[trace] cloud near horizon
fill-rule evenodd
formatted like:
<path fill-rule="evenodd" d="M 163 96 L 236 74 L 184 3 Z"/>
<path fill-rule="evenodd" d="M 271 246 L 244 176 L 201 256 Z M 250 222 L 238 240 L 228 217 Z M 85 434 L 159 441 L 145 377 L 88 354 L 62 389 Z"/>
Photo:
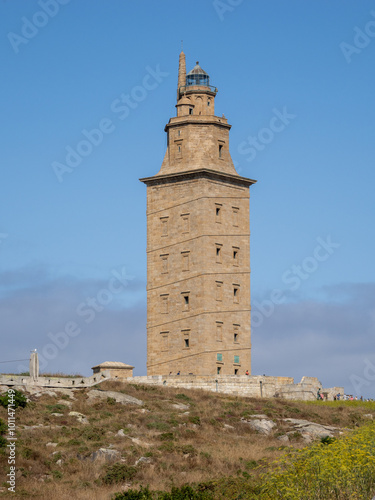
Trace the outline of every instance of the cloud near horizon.
<path fill-rule="evenodd" d="M 46 372 L 90 375 L 92 365 L 108 360 L 121 360 L 129 364 L 136 364 L 135 373 L 145 373 L 146 349 L 146 323 L 145 282 L 138 279 L 129 279 L 120 267 L 110 272 L 107 279 L 80 279 L 69 276 L 53 277 L 46 271 L 39 269 L 30 269 L 0 274 L 0 320 L 2 325 L 3 337 L 0 361 L 24 359 L 29 357 L 30 350 L 37 348 L 39 354 L 41 371 Z M 2 372 L 17 372 L 28 371 L 28 362 L 0 364 Z"/>
<path fill-rule="evenodd" d="M 375 319 L 375 283 L 351 284 L 346 283 L 322 288 L 323 299 L 293 301 L 275 306 L 273 313 L 268 317 L 264 317 L 260 326 L 252 328 L 253 360 L 252 373 L 271 375 L 293 376 L 298 383 L 303 376 L 316 376 L 325 387 L 336 386 L 344 386 L 346 392 L 375 398 L 374 382 L 375 378 L 375 351 L 374 347 Z M 369 369 L 372 364 L 373 370 Z"/>
<path fill-rule="evenodd" d="M 2 327 L 2 343 L 0 361 L 27 359 L 31 349 L 37 348 L 41 359 L 41 371 L 45 372 L 90 375 L 92 366 L 104 361 L 122 361 L 135 366 L 135 375 L 146 375 L 146 293 L 144 279 L 125 279 L 120 269 L 110 272 L 107 279 L 81 279 L 70 276 L 57 277 L 42 268 L 0 273 L 0 319 Z M 344 386 L 346 392 L 375 398 L 375 354 L 374 343 L 375 321 L 375 283 L 347 284 L 322 288 L 319 299 L 303 299 L 294 296 L 292 301 L 276 305 L 271 315 L 264 316 L 260 325 L 252 327 L 252 373 L 294 377 L 296 383 L 304 376 L 317 376 L 324 386 Z M 28 361 L 0 364 L 2 373 L 28 371 Z M 254 302 L 262 303 L 262 299 L 253 298 Z"/>

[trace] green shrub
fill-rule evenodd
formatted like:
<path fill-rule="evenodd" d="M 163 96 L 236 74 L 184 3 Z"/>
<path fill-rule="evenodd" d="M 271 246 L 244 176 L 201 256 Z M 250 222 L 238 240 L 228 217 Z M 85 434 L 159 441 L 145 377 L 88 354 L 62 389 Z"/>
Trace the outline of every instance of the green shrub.
<path fill-rule="evenodd" d="M 175 396 L 178 399 L 186 401 L 191 401 L 191 398 L 190 398 L 184 394 L 182 393 L 180 393 Z"/>
<path fill-rule="evenodd" d="M 54 453 L 53 456 L 53 462 L 55 462 L 55 463 L 60 459 L 62 458 L 62 453 L 60 452 L 56 452 L 58 453 Z"/>
<path fill-rule="evenodd" d="M 185 485 L 180 488 L 172 487 L 171 492 L 151 492 L 148 488 L 137 490 L 129 490 L 123 493 L 117 493 L 113 498 L 113 500 L 214 500 L 214 496 L 211 490 L 204 488 L 199 490 L 200 484 L 196 489 L 189 485 Z"/>
<path fill-rule="evenodd" d="M 214 500 L 215 496 L 214 498 L 212 491 L 205 489 L 202 491 L 195 489 L 189 485 L 185 485 L 180 488 L 172 487 L 171 493 L 165 492 L 167 493 L 159 493 L 157 500 Z"/>
<path fill-rule="evenodd" d="M 162 444 L 162 445 L 158 447 L 158 451 L 159 450 L 163 452 L 171 453 L 175 450 L 175 446 L 174 446 L 173 442 L 169 441 L 167 441 Z"/>
<path fill-rule="evenodd" d="M 375 425 L 371 423 L 349 434 L 338 438 L 328 446 L 318 442 L 308 447 L 290 452 L 276 461 L 271 471 L 263 476 L 263 482 L 261 498 L 265 500 L 296 500 L 313 499 L 318 500 L 371 498 L 375 490 Z"/>
<path fill-rule="evenodd" d="M 113 500 L 151 500 L 155 498 L 150 491 L 148 487 L 144 488 L 142 486 L 140 490 L 135 490 L 131 489 L 126 492 L 122 493 L 117 493 L 113 498 Z"/>
<path fill-rule="evenodd" d="M 7 426 L 4 421 L 0 419 L 0 436 L 1 436 L 5 435 L 7 430 Z"/>
<path fill-rule="evenodd" d="M 245 468 L 249 470 L 250 469 L 254 469 L 258 466 L 258 462 L 255 460 L 251 460 L 246 462 L 245 463 Z"/>
<path fill-rule="evenodd" d="M 175 439 L 175 437 L 173 433 L 171 432 L 165 432 L 167 433 L 163 433 L 158 437 L 163 441 L 171 441 Z"/>
<path fill-rule="evenodd" d="M 101 479 L 104 484 L 109 484 L 125 482 L 133 479 L 137 472 L 137 470 L 135 467 L 120 463 L 115 463 L 115 464 L 107 466 L 104 475 Z"/>
<path fill-rule="evenodd" d="M 183 454 L 188 454 L 192 456 L 196 456 L 198 453 L 198 452 L 194 446 L 190 445 L 182 445 L 184 446 L 180 446 L 179 449 Z"/>
<path fill-rule="evenodd" d="M 13 403 L 15 408 L 22 407 L 22 408 L 26 407 L 27 403 L 27 399 L 26 398 L 20 391 L 16 390 L 14 390 Z M 4 395 L 0 396 L 0 405 L 6 408 L 8 407 L 10 394 L 7 391 Z"/>
<path fill-rule="evenodd" d="M 39 454 L 38 452 L 31 449 L 31 448 L 26 447 L 22 449 L 21 450 L 21 456 L 26 459 L 31 459 L 35 460 L 39 458 Z"/>
<path fill-rule="evenodd" d="M 165 422 L 159 420 L 155 420 L 147 424 L 147 428 L 150 429 L 155 429 L 161 431 L 165 431 L 169 429 L 170 427 L 170 425 Z"/>
<path fill-rule="evenodd" d="M 190 416 L 189 419 L 190 422 L 194 424 L 199 425 L 201 424 L 200 417 L 198 416 Z"/>
<path fill-rule="evenodd" d="M 90 441 L 100 441 L 104 435 L 105 433 L 104 429 L 102 428 L 94 427 L 90 427 L 85 429 L 82 433 L 80 437 L 86 439 Z"/>
<path fill-rule="evenodd" d="M 327 445 L 332 444 L 336 439 L 333 437 L 327 436 L 323 436 L 325 437 L 322 437 L 320 441 L 321 441 L 322 444 Z"/>
<path fill-rule="evenodd" d="M 52 405 L 46 405 L 47 410 L 51 413 L 59 413 L 63 412 L 67 409 L 66 405 L 60 404 L 54 404 Z"/>
<path fill-rule="evenodd" d="M 158 389 L 154 386 L 143 385 L 133 384 L 128 384 L 132 387 L 137 391 L 152 392 L 157 390 Z M 125 390 L 121 390 L 119 391 L 125 393 Z"/>
<path fill-rule="evenodd" d="M 70 440 L 66 443 L 67 445 L 68 446 L 78 446 L 82 444 L 84 442 L 82 441 L 74 438 Z"/>
<path fill-rule="evenodd" d="M 286 407 L 286 409 L 291 413 L 293 413 L 298 414 L 303 412 L 298 408 L 294 407 L 293 407 Z"/>

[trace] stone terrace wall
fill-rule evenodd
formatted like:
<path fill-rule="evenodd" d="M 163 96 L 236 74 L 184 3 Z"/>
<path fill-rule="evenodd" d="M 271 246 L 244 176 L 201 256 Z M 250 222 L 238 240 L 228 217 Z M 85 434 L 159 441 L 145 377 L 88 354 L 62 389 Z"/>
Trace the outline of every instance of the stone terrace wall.
<path fill-rule="evenodd" d="M 90 377 L 46 377 L 40 376 L 36 378 L 27 376 L 11 375 L 0 375 L 0 385 L 7 386 L 31 386 L 57 388 L 59 387 L 64 388 L 81 388 L 94 386 L 106 380 L 111 380 L 110 372 L 105 371 L 98 374 L 91 375 Z"/>
<path fill-rule="evenodd" d="M 312 400 L 316 399 L 317 389 L 323 387 L 318 379 L 313 377 L 303 377 L 300 384 L 294 384 L 294 379 L 290 377 L 248 376 L 207 376 L 181 375 L 179 376 L 141 376 L 125 379 L 130 383 L 141 384 L 160 385 L 184 389 L 200 389 L 220 393 L 251 397 L 278 397 L 295 400 Z M 333 399 L 333 395 L 339 392 L 343 394 L 345 389 L 336 387 L 337 388 L 322 389 L 322 393 L 327 392 L 329 399 Z"/>
<path fill-rule="evenodd" d="M 337 393 L 344 394 L 344 388 L 338 387 L 324 389 L 318 379 L 313 377 L 303 377 L 300 383 L 294 385 L 294 379 L 290 377 L 250 376 L 236 376 L 232 375 L 212 376 L 185 375 L 175 376 L 166 376 L 157 375 L 153 376 L 139 376 L 120 379 L 133 384 L 145 384 L 179 388 L 184 389 L 199 389 L 214 392 L 249 397 L 277 397 L 294 400 L 315 400 L 318 388 L 321 388 L 321 392 L 327 395 L 327 399 L 332 400 Z M 109 370 L 86 377 L 41 377 L 35 378 L 24 376 L 0 375 L 0 386 L 27 386 L 72 389 L 92 387 L 106 380 L 120 380 L 111 376 Z"/>

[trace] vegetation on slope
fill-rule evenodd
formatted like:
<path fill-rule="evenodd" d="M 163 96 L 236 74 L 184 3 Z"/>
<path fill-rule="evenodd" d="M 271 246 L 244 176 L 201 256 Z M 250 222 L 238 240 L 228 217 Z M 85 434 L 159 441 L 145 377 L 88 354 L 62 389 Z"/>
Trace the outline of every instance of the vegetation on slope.
<path fill-rule="evenodd" d="M 329 444 L 318 444 L 295 452 L 305 444 L 299 431 L 289 434 L 289 441 L 284 444 L 278 439 L 292 428 L 284 418 L 305 419 L 318 423 L 367 432 L 368 413 L 375 414 L 375 403 L 341 402 L 331 405 L 320 402 L 313 404 L 275 399 L 242 398 L 198 391 L 181 390 L 163 387 L 140 386 L 116 382 L 105 382 L 98 387 L 102 390 L 118 391 L 142 400 L 144 405 L 123 405 L 110 398 L 102 400 L 88 398 L 89 390 L 29 396 L 30 401 L 25 408 L 17 407 L 17 486 L 12 498 L 49 499 L 129 499 L 217 499 L 286 498 L 295 499 L 324 497 L 285 496 L 283 481 L 290 484 L 289 469 L 299 485 L 298 473 L 309 470 L 310 464 L 307 459 L 322 453 L 321 470 L 326 469 L 331 459 L 327 454 L 332 449 L 338 461 L 343 452 L 339 447 L 340 439 Z M 243 421 L 256 414 L 264 414 L 278 424 L 269 436 L 259 434 Z M 115 461 L 94 459 L 100 447 L 117 453 Z M 80 423 L 76 416 L 68 415 L 72 410 L 87 416 L 88 424 Z M 0 458 L 0 470 L 5 471 L 7 457 L 4 453 Z M 370 448 L 375 449 L 373 442 L 368 448 L 357 448 L 371 457 Z M 365 491 L 374 491 L 374 485 L 369 478 Z M 6 409 L 0 407 L 0 416 L 6 423 Z M 362 498 L 359 496 L 333 496 L 328 498 Z M 370 441 L 371 433 L 362 435 L 360 439 Z M 6 483 L 2 483 L 3 495 L 7 496 Z M 315 466 L 311 465 L 310 477 L 314 477 Z M 357 434 L 349 430 L 348 439 Z M 336 460 L 334 467 L 340 471 L 340 465 Z M 361 471 L 368 466 L 362 460 Z M 347 475 L 348 484 L 355 479 Z M 286 451 L 291 455 L 287 458 L 282 458 Z M 345 462 L 345 467 L 350 467 L 350 462 Z M 337 488 L 344 490 L 341 482 Z M 332 476 L 328 471 L 324 477 Z"/>

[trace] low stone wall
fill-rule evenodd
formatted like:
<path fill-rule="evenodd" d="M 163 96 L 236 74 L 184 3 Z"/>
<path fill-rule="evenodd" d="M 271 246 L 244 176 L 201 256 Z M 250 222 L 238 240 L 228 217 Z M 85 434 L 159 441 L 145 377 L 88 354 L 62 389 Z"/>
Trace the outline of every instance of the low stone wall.
<path fill-rule="evenodd" d="M 63 388 L 81 388 L 94 386 L 106 380 L 111 380 L 111 376 L 109 372 L 105 371 L 98 374 L 91 375 L 90 377 L 49 377 L 39 376 L 35 378 L 34 377 L 13 375 L 0 375 L 0 385 L 11 387 L 12 386 L 34 386 L 38 387 Z"/>
<path fill-rule="evenodd" d="M 199 389 L 226 394 L 230 394 L 248 397 L 277 397 L 294 400 L 315 400 L 319 387 L 323 394 L 327 392 L 327 399 L 333 400 L 333 396 L 339 392 L 343 394 L 345 389 L 336 387 L 328 389 L 324 389 L 318 379 L 313 377 L 303 377 L 300 383 L 294 385 L 294 379 L 290 377 L 248 376 L 207 376 L 181 375 L 179 376 L 140 376 L 126 379 L 129 383 L 154 385 L 179 388 L 184 389 Z"/>
<path fill-rule="evenodd" d="M 197 389 L 220 393 L 249 397 L 277 397 L 294 400 L 315 400 L 319 387 L 326 399 L 332 400 L 337 393 L 344 394 L 344 388 L 338 387 L 324 389 L 317 378 L 311 377 L 303 377 L 300 383 L 295 384 L 292 377 L 252 376 L 227 376 L 223 375 L 211 376 L 188 375 L 172 376 L 143 376 L 129 377 L 121 380 L 134 384 L 145 384 L 179 388 L 184 389 Z M 46 377 L 40 376 L 36 378 L 23 376 L 0 375 L 0 386 L 21 386 L 71 389 L 92 387 L 106 380 L 119 380 L 118 378 L 114 378 L 108 370 L 86 377 Z"/>

